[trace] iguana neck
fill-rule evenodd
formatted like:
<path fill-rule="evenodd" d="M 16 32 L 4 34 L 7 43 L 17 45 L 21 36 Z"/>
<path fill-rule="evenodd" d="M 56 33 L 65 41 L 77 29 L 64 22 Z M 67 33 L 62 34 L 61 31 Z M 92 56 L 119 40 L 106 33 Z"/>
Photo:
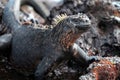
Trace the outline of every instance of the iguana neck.
<path fill-rule="evenodd" d="M 60 44 L 62 45 L 64 49 L 69 49 L 73 44 L 79 37 L 81 35 L 77 34 L 76 34 L 71 31 L 70 33 L 66 33 L 65 35 L 61 36 L 61 38 L 59 40 Z"/>
<path fill-rule="evenodd" d="M 60 23 L 56 27 L 54 27 L 54 29 L 51 31 L 50 36 L 51 37 L 53 42 L 56 42 L 61 45 L 60 46 L 62 46 L 63 50 L 65 50 L 65 51 L 68 50 L 70 48 L 70 46 L 72 46 L 74 42 L 76 41 L 76 39 L 78 39 L 80 37 L 80 33 L 78 33 L 75 31 L 75 29 L 69 29 L 69 27 L 66 27 L 66 26 L 70 26 L 70 25 L 66 25 L 66 24 L 64 24 L 64 22 L 63 23 Z M 63 24 L 64 24 L 64 25 Z M 63 27 L 64 26 L 64 27 Z"/>

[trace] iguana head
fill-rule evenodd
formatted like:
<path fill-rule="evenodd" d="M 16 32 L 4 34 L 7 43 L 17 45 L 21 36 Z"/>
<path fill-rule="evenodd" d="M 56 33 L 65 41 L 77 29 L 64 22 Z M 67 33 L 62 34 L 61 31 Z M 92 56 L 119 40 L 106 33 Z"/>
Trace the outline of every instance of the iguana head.
<path fill-rule="evenodd" d="M 54 34 L 51 36 L 55 38 L 53 39 L 57 38 L 59 39 L 55 39 L 59 41 L 57 42 L 59 42 L 63 45 L 64 45 L 65 48 L 69 48 L 76 40 L 77 39 L 79 38 L 81 34 L 85 32 L 90 28 L 91 22 L 91 21 L 86 14 L 80 13 L 76 15 L 66 16 L 61 15 L 63 16 L 59 16 L 55 19 L 53 20 L 57 22 L 53 22 L 57 24 L 56 25 L 53 29 L 52 33 Z"/>
<path fill-rule="evenodd" d="M 88 30 L 90 28 L 90 25 L 91 25 L 91 21 L 89 18 L 86 14 L 83 14 L 83 13 L 79 13 L 75 15 L 67 16 L 65 13 L 64 15 L 59 15 L 59 16 L 56 16 L 56 18 L 54 18 L 54 22 L 53 22 L 56 26 L 62 26 L 62 27 L 67 28 L 67 29 L 70 28 L 71 29 L 73 28 L 73 29 L 76 29 L 77 30 L 77 29 L 81 31 L 83 30 L 84 31 L 84 30 Z M 64 25 L 66 25 L 65 27 Z M 63 26 L 62 25 L 63 25 Z"/>
<path fill-rule="evenodd" d="M 83 32 L 89 29 L 91 24 L 91 21 L 86 14 L 80 13 L 76 14 L 78 15 L 73 15 L 68 17 L 65 21 L 68 26 L 75 29 L 75 30 L 79 30 L 77 31 L 80 32 L 78 31 Z"/>

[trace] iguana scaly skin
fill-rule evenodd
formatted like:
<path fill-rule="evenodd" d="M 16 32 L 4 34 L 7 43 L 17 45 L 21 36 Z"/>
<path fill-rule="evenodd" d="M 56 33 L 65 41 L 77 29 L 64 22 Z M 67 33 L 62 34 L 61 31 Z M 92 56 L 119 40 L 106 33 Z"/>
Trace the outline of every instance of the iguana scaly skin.
<path fill-rule="evenodd" d="M 61 62 L 65 60 L 72 59 L 70 58 L 76 54 L 74 54 L 75 52 L 78 56 L 77 57 L 78 59 L 86 64 L 87 64 L 92 60 L 97 58 L 93 56 L 89 57 L 78 45 L 74 43 L 80 36 L 81 34 L 85 32 L 90 28 L 91 22 L 87 15 L 81 13 L 77 15 L 74 15 L 66 17 L 57 23 L 55 27 L 51 30 L 36 29 L 31 26 L 21 25 L 16 18 L 17 18 L 16 13 L 17 12 L 19 11 L 20 3 L 23 0 L 9 0 L 9 1 L 4 10 L 3 15 L 3 21 L 7 26 L 7 27 L 11 29 L 11 34 L 4 34 L 7 35 L 5 38 L 4 36 L 2 39 L 10 44 L 11 41 L 12 51 L 10 55 L 10 60 L 15 69 L 25 72 L 30 73 L 34 73 L 35 77 L 36 80 L 42 80 L 45 74 L 49 68 L 55 64 L 59 64 Z M 0 40 L 1 44 L 2 42 L 0 38 Z M 6 37 L 8 40 L 8 42 L 6 39 Z M 10 37 L 8 38 L 7 38 L 7 36 Z M 12 41 L 11 39 L 12 37 Z"/>

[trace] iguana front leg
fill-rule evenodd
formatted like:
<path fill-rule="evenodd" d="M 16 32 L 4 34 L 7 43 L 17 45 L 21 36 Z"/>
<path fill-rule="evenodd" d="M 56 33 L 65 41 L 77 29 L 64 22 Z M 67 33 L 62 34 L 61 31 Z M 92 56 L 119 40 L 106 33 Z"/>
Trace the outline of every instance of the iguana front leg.
<path fill-rule="evenodd" d="M 87 65 L 92 62 L 99 59 L 97 59 L 97 56 L 88 56 L 75 42 L 74 45 L 72 47 L 73 56 L 74 56 L 81 62 L 86 64 Z"/>
<path fill-rule="evenodd" d="M 53 64 L 54 63 L 55 63 L 58 57 L 56 56 L 48 56 L 44 57 L 42 61 L 39 63 L 35 72 L 35 80 L 44 80 L 44 75 L 47 71 Z"/>
<path fill-rule="evenodd" d="M 1 36 L 0 37 L 0 50 L 6 49 L 6 48 L 10 47 L 10 45 L 12 38 L 12 34 L 5 34 Z"/>

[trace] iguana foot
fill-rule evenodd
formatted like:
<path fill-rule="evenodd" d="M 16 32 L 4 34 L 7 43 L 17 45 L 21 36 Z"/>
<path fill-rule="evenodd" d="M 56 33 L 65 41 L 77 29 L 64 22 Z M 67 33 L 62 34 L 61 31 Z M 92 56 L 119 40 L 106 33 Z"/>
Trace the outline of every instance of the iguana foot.
<path fill-rule="evenodd" d="M 89 63 L 91 63 L 95 61 L 99 61 L 101 58 L 98 56 L 89 56 L 88 64 Z"/>
<path fill-rule="evenodd" d="M 87 65 L 95 61 L 98 61 L 99 59 L 99 57 L 97 56 L 88 56 L 86 52 L 77 45 L 79 44 L 74 43 L 73 47 L 72 48 L 74 54 L 73 54 L 78 60 L 79 58 L 79 61 Z"/>

